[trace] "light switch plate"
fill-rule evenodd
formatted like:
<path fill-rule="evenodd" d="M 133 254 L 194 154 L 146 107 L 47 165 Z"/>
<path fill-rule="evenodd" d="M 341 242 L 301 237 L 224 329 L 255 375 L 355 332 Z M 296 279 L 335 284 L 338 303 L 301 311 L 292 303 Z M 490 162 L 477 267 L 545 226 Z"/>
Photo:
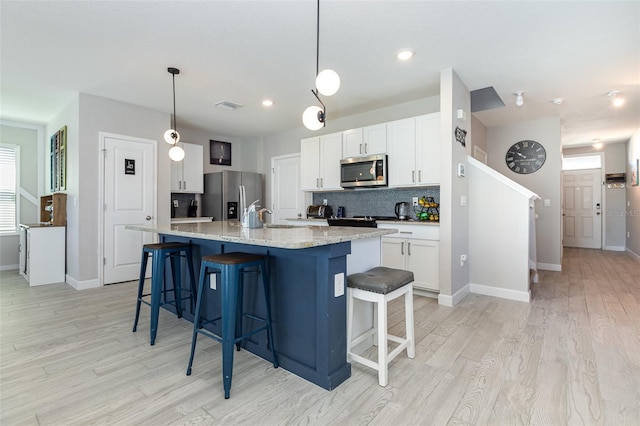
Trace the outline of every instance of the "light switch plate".
<path fill-rule="evenodd" d="M 344 295 L 344 273 L 339 273 L 334 275 L 334 297 L 339 297 Z"/>
<path fill-rule="evenodd" d="M 543 203 L 544 207 L 550 207 L 551 205 L 551 200 L 549 199 L 544 199 Z"/>
<path fill-rule="evenodd" d="M 458 163 L 457 168 L 457 176 L 460 177 L 465 177 L 465 164 L 463 163 Z"/>
<path fill-rule="evenodd" d="M 463 194 L 462 196 L 461 194 L 460 203 L 461 201 L 461 206 L 466 206 L 467 204 L 467 196 Z"/>

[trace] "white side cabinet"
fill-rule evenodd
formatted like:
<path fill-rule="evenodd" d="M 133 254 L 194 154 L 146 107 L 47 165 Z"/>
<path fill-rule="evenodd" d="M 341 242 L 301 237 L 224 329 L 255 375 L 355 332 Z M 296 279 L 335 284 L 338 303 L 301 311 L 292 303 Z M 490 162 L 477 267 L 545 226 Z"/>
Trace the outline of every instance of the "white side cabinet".
<path fill-rule="evenodd" d="M 340 161 L 342 157 L 342 133 L 340 132 L 301 140 L 301 190 L 306 191 L 331 190 L 341 190 Z"/>
<path fill-rule="evenodd" d="M 31 286 L 65 282 L 66 238 L 66 228 L 62 226 L 40 225 L 41 224 L 27 225 L 20 224 L 20 274 L 28 281 Z"/>
<path fill-rule="evenodd" d="M 439 185 L 440 181 L 440 113 L 435 113 L 416 117 L 410 118 L 387 123 L 387 131 L 389 158 L 388 162 L 389 174 L 389 186 L 396 187 Z"/>
<path fill-rule="evenodd" d="M 183 160 L 178 162 L 174 161 L 171 162 L 171 192 L 194 193 L 204 193 L 204 181 L 203 177 L 204 169 L 204 163 L 203 146 L 198 144 L 182 143 L 179 145 L 185 150 L 185 156 Z"/>
<path fill-rule="evenodd" d="M 418 289 L 439 292 L 439 227 L 432 225 L 379 224 L 378 227 L 397 229 L 399 233 L 382 236 L 382 265 L 387 267 L 408 270 L 414 272 L 414 287 Z"/>
<path fill-rule="evenodd" d="M 343 132 L 343 152 L 342 157 L 347 158 L 371 155 L 380 154 L 386 154 L 387 150 L 387 137 L 386 124 L 382 124 L 374 125 L 350 130 Z"/>

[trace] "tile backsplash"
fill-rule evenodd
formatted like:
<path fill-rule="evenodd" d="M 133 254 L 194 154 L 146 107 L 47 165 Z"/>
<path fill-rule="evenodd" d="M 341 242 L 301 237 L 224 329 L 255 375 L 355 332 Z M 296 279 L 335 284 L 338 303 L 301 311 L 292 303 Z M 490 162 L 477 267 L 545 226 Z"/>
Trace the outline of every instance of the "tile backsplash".
<path fill-rule="evenodd" d="M 171 193 L 171 199 L 172 213 L 171 217 L 179 218 L 188 216 L 188 209 L 189 205 L 192 200 L 196 200 L 196 194 Z M 173 204 L 174 200 L 178 200 L 178 207 L 174 209 Z"/>
<path fill-rule="evenodd" d="M 316 193 L 313 194 L 313 204 L 322 204 L 325 198 L 328 205 L 332 207 L 334 214 L 337 210 L 338 206 L 345 206 L 345 217 L 362 216 L 395 216 L 394 212 L 395 204 L 403 201 L 412 203 L 412 197 L 433 197 L 439 204 L 440 192 L 440 187 L 419 187 L 421 188 L 393 189 L 379 189 L 379 188 L 368 190 L 363 189 Z M 411 215 L 415 219 L 415 213 Z"/>

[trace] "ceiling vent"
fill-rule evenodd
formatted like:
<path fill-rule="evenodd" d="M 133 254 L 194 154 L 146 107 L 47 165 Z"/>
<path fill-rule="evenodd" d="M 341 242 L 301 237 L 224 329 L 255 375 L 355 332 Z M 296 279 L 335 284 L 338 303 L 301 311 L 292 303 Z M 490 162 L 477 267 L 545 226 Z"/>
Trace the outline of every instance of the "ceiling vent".
<path fill-rule="evenodd" d="M 471 99 L 471 113 L 497 108 L 506 106 L 493 87 L 487 87 L 485 88 L 471 91 L 470 95 Z"/>
<path fill-rule="evenodd" d="M 214 105 L 219 108 L 225 110 L 229 110 L 231 111 L 236 109 L 242 107 L 242 105 L 228 101 L 224 100 L 216 103 Z"/>

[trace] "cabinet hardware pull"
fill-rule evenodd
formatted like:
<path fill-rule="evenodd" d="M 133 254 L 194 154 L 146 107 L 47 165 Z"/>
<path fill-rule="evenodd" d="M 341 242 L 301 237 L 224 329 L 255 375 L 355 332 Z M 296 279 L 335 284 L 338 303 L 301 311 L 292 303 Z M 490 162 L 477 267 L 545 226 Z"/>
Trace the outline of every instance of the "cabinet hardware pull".
<path fill-rule="evenodd" d="M 319 182 L 319 178 L 316 178 L 316 187 L 319 188 L 320 186 Z"/>
<path fill-rule="evenodd" d="M 401 242 L 401 254 L 404 255 L 404 242 Z"/>
<path fill-rule="evenodd" d="M 418 173 L 418 181 L 420 182 L 422 181 L 421 176 L 421 170 L 419 170 Z"/>
<path fill-rule="evenodd" d="M 412 231 L 401 231 L 398 233 L 403 234 L 412 234 Z"/>
<path fill-rule="evenodd" d="M 187 182 L 185 181 L 183 181 L 184 186 L 183 189 L 186 190 Z"/>
<path fill-rule="evenodd" d="M 362 148 L 362 144 L 360 144 L 359 147 L 359 153 L 362 154 L 363 153 Z"/>
<path fill-rule="evenodd" d="M 415 170 L 413 170 L 412 173 L 412 182 L 416 183 L 415 182 Z"/>
<path fill-rule="evenodd" d="M 320 181 L 320 186 L 322 189 L 323 185 L 323 179 L 321 176 Z"/>
<path fill-rule="evenodd" d="M 407 244 L 408 252 L 409 257 L 411 254 L 410 250 L 411 244 L 409 241 Z"/>
<path fill-rule="evenodd" d="M 365 143 L 364 146 L 364 153 L 367 153 L 367 143 Z"/>

